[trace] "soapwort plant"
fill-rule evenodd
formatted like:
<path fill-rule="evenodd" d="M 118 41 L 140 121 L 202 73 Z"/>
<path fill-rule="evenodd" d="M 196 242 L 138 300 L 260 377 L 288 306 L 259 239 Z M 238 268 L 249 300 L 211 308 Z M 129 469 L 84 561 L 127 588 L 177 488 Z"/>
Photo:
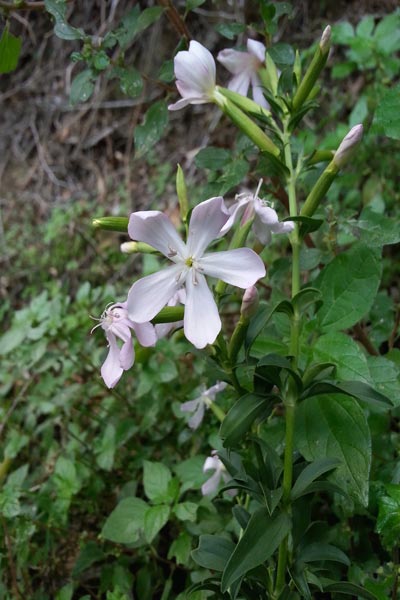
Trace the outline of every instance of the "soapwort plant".
<path fill-rule="evenodd" d="M 342 597 L 375 598 L 371 584 L 355 574 L 354 559 L 339 534 L 349 515 L 368 506 L 370 469 L 372 461 L 370 420 L 393 409 L 400 400 L 378 372 L 394 370 L 393 356 L 368 356 L 353 334 L 360 321 L 370 313 L 381 279 L 381 245 L 364 235 L 307 265 L 306 257 L 329 234 L 328 211 L 325 204 L 328 191 L 342 169 L 349 165 L 362 142 L 363 125 L 354 125 L 336 149 L 304 151 L 308 112 L 317 110 L 318 80 L 329 56 L 332 30 L 327 26 L 317 44 L 311 62 L 304 71 L 298 52 L 282 71 L 262 44 L 249 39 L 246 52 L 224 50 L 217 58 L 235 76 L 227 89 L 217 84 L 216 64 L 210 52 L 196 40 L 174 57 L 176 85 L 181 97 L 168 107 L 171 111 L 190 110 L 190 105 L 212 103 L 227 116 L 256 151 L 249 155 L 254 173 L 261 175 L 259 187 L 239 194 L 233 203 L 215 196 L 192 207 L 181 167 L 177 172 L 177 195 L 180 207 L 181 233 L 187 232 L 186 245 L 166 215 L 153 209 L 135 212 L 128 218 L 96 218 L 96 227 L 128 232 L 132 242 L 124 247 L 131 252 L 158 253 L 171 261 L 159 271 L 132 281 L 126 302 L 107 309 L 101 322 L 108 338 L 115 374 L 106 373 L 105 383 L 112 387 L 126 368 L 126 345 L 132 343 L 131 328 L 139 336 L 140 328 L 165 323 L 183 323 L 183 333 L 194 347 L 195 360 L 206 360 L 210 375 L 209 390 L 181 405 L 181 412 L 193 412 L 189 425 L 200 437 L 205 407 L 220 424 L 218 446 L 204 464 L 204 471 L 214 470 L 214 475 L 203 486 L 203 494 L 219 494 L 231 503 L 233 520 L 229 528 L 217 534 L 203 534 L 191 557 L 203 569 L 189 591 L 214 598 L 281 599 Z M 282 247 L 287 239 L 284 263 L 291 289 L 287 295 L 287 278 L 281 277 L 281 289 L 273 288 L 274 274 L 269 275 L 270 250 L 277 241 Z M 215 394 L 224 388 L 225 405 L 215 402 Z M 226 317 L 232 306 L 238 315 L 235 323 Z M 123 329 L 115 322 L 123 310 Z M 115 335 L 125 343 L 121 350 L 116 345 Z M 169 335 L 183 335 L 179 325 Z M 183 300 L 171 300 L 186 289 Z M 389 594 L 396 594 L 395 577 Z M 253 99 L 246 97 L 251 83 Z"/>

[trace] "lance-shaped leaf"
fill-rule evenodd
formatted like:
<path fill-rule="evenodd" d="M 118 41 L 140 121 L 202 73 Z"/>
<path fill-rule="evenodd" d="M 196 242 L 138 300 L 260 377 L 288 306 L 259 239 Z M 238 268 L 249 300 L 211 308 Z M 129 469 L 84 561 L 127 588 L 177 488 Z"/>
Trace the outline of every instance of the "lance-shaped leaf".
<path fill-rule="evenodd" d="M 235 548 L 234 543 L 229 539 L 214 535 L 201 535 L 199 539 L 199 545 L 191 554 L 194 561 L 204 568 L 211 569 L 215 571 L 223 571 L 227 563 Z"/>
<path fill-rule="evenodd" d="M 340 459 L 333 457 L 326 457 L 328 458 L 317 459 L 305 467 L 298 477 L 292 489 L 291 495 L 293 500 L 303 495 L 311 483 L 312 483 L 320 476 L 338 467 L 341 463 Z"/>
<path fill-rule="evenodd" d="M 294 313 L 292 304 L 287 300 L 283 300 L 271 309 L 271 307 L 264 304 L 260 304 L 260 308 L 254 318 L 252 319 L 247 332 L 245 343 L 246 354 L 248 354 L 254 341 L 262 331 L 272 317 L 275 312 L 281 312 L 285 314 L 290 318 L 292 317 Z"/>
<path fill-rule="evenodd" d="M 394 407 L 390 399 L 367 384 L 360 381 L 348 381 L 340 382 L 322 381 L 316 383 L 308 388 L 304 396 L 305 397 L 317 396 L 323 394 L 342 393 L 360 400 L 371 406 L 381 408 L 387 408 Z"/>
<path fill-rule="evenodd" d="M 242 438 L 251 427 L 255 420 L 263 416 L 265 417 L 271 412 L 271 401 L 275 396 L 269 396 L 253 394 L 249 393 L 241 397 L 230 410 L 224 420 L 221 427 L 220 434 L 224 441 L 224 447 L 230 447 L 235 446 Z"/>

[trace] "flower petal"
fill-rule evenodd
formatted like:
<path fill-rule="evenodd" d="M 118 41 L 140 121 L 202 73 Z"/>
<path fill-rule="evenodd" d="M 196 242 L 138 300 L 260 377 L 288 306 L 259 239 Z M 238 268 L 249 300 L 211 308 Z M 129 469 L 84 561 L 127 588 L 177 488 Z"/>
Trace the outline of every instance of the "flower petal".
<path fill-rule="evenodd" d="M 158 250 L 173 261 L 179 260 L 179 256 L 185 257 L 185 245 L 179 236 L 175 228 L 167 216 L 163 213 L 159 211 L 139 211 L 131 214 L 128 226 L 128 233 L 133 240 L 147 243 Z"/>
<path fill-rule="evenodd" d="M 257 280 L 265 276 L 266 271 L 263 261 L 253 250 L 246 248 L 240 248 L 238 249 L 228 250 L 205 255 L 198 261 L 205 274 L 214 277 L 232 285 L 242 288 L 246 288 L 254 285 Z"/>
<path fill-rule="evenodd" d="M 268 226 L 272 226 L 278 223 L 278 216 L 275 210 L 270 207 L 262 205 L 261 201 L 258 198 L 254 203 L 255 211 L 257 215 L 261 222 Z"/>
<path fill-rule="evenodd" d="M 266 48 L 264 44 L 258 41 L 250 39 L 248 39 L 247 42 L 247 48 L 249 52 L 250 53 L 254 56 L 262 63 L 266 62 L 265 61 Z"/>
<path fill-rule="evenodd" d="M 156 333 L 155 328 L 150 322 L 145 322 L 143 323 L 134 323 L 134 330 L 137 338 L 139 342 L 142 346 L 147 347 L 154 346 L 157 341 L 157 337 Z"/>
<path fill-rule="evenodd" d="M 226 388 L 228 384 L 226 382 L 222 382 L 218 381 L 216 384 L 204 392 L 204 396 L 205 395 L 213 401 L 215 400 L 215 398 L 216 394 L 222 391 Z"/>
<path fill-rule="evenodd" d="M 192 342 L 196 348 L 204 348 L 206 345 L 214 342 L 221 328 L 221 322 L 216 304 L 204 276 L 196 272 L 196 283 L 193 282 L 192 273 L 189 273 L 186 282 L 187 295 L 186 300 L 184 318 L 184 332 L 187 339 Z"/>
<path fill-rule="evenodd" d="M 233 77 L 230 81 L 227 88 L 233 91 L 246 97 L 249 89 L 251 79 L 249 71 L 244 71 L 239 73 Z"/>
<path fill-rule="evenodd" d="M 201 487 L 202 494 L 205 496 L 208 495 L 212 495 L 217 492 L 221 478 L 221 473 L 218 469 Z"/>
<path fill-rule="evenodd" d="M 135 354 L 132 339 L 128 339 L 123 345 L 120 351 L 120 355 L 119 357 L 121 366 L 123 370 L 127 370 L 131 368 L 134 364 Z"/>
<path fill-rule="evenodd" d="M 226 49 L 219 52 L 217 59 L 228 71 L 235 75 L 241 73 L 246 70 L 253 65 L 254 61 L 248 52 L 243 52 L 232 49 Z"/>
<path fill-rule="evenodd" d="M 212 198 L 201 203 L 193 209 L 190 221 L 188 238 L 187 243 L 187 248 L 188 256 L 192 256 L 198 259 L 202 256 L 204 251 L 211 242 L 217 238 L 222 227 L 229 220 L 229 214 L 225 206 L 223 198 L 220 196 Z"/>
<path fill-rule="evenodd" d="M 257 75 L 253 74 L 251 78 L 252 88 L 252 92 L 253 100 L 258 104 L 264 108 L 269 109 L 270 106 L 264 95 L 264 89 Z"/>
<path fill-rule="evenodd" d="M 204 416 L 205 409 L 205 405 L 204 402 L 200 401 L 196 410 L 193 415 L 192 415 L 188 421 L 188 425 L 191 429 L 195 430 L 199 427 L 203 420 Z"/>
<path fill-rule="evenodd" d="M 270 243 L 272 238 L 271 231 L 271 226 L 268 225 L 262 222 L 257 215 L 253 223 L 253 227 L 254 233 L 256 237 L 262 244 L 266 246 Z"/>
<path fill-rule="evenodd" d="M 237 219 L 241 217 L 246 208 L 253 200 L 253 196 L 250 194 L 244 194 L 240 199 L 229 208 L 230 217 L 223 227 L 222 227 L 218 236 L 219 237 L 226 234 L 230 230 Z"/>
<path fill-rule="evenodd" d="M 112 389 L 117 384 L 121 377 L 123 372 L 120 362 L 120 351 L 115 336 L 107 331 L 106 336 L 109 346 L 109 352 L 101 368 L 101 375 L 107 387 Z"/>
<path fill-rule="evenodd" d="M 140 279 L 134 283 L 129 292 L 127 303 L 129 316 L 134 323 L 144 323 L 151 320 L 168 302 L 171 298 L 181 286 L 182 282 L 177 280 L 182 272 L 182 265 L 174 265 L 155 273 Z"/>
<path fill-rule="evenodd" d="M 191 41 L 189 47 L 189 51 L 182 51 L 177 53 L 174 60 L 174 70 L 176 79 L 181 83 L 185 85 L 186 92 L 184 93 L 184 97 L 190 94 L 192 96 L 207 96 L 211 97 L 215 85 L 216 73 L 215 62 L 210 52 L 203 46 L 195 41 Z"/>

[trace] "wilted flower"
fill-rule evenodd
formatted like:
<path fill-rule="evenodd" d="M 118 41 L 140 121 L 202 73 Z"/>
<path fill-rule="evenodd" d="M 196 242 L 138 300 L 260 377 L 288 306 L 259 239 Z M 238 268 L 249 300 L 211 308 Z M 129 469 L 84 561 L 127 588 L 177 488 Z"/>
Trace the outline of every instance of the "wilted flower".
<path fill-rule="evenodd" d="M 234 76 L 228 84 L 228 88 L 246 97 L 251 84 L 252 87 L 252 93 L 254 101 L 264 108 L 270 108 L 263 94 L 263 90 L 258 73 L 259 69 L 265 66 L 265 59 L 266 47 L 260 42 L 249 39 L 247 42 L 247 52 L 242 52 L 232 49 L 226 49 L 218 53 L 217 60 L 225 66 Z"/>
<path fill-rule="evenodd" d="M 174 263 L 172 266 L 138 280 L 129 291 L 127 305 L 129 317 L 135 324 L 150 321 L 163 308 L 179 289 L 186 287 L 186 298 L 184 316 L 184 334 L 198 349 L 214 342 L 221 328 L 221 322 L 216 304 L 207 283 L 205 275 L 211 276 L 238 287 L 247 288 L 265 275 L 265 267 L 259 256 L 249 248 L 242 248 L 209 254 L 205 253 L 207 246 L 216 238 L 229 217 L 222 197 L 215 197 L 201 203 L 193 209 L 190 221 L 187 245 L 182 241 L 168 217 L 159 211 L 141 211 L 131 214 L 128 231 L 132 239 L 145 242 L 157 249 Z"/>
<path fill-rule="evenodd" d="M 216 394 L 226 388 L 227 383 L 223 382 L 218 382 L 207 390 L 203 385 L 203 390 L 200 396 L 193 400 L 183 403 L 180 407 L 181 411 L 186 412 L 193 413 L 188 422 L 189 427 L 193 429 L 197 429 L 203 420 L 205 409 L 210 407 L 211 403 L 215 401 Z"/>
<path fill-rule="evenodd" d="M 106 359 L 101 368 L 101 375 L 108 388 L 113 388 L 119 381 L 124 371 L 130 369 L 133 365 L 135 356 L 132 338 L 131 330 L 134 330 L 139 341 L 144 346 L 154 346 L 157 340 L 154 327 L 150 322 L 134 323 L 129 319 L 126 307 L 126 302 L 122 303 L 116 303 L 106 308 L 99 320 L 99 324 L 94 327 L 92 331 L 99 326 L 104 330 L 108 343 L 109 351 Z M 123 341 L 121 348 L 117 340 Z"/>
<path fill-rule="evenodd" d="M 213 450 L 211 454 L 205 461 L 203 468 L 203 472 L 214 470 L 215 472 L 201 487 L 202 495 L 212 495 L 217 492 L 221 479 L 226 483 L 231 480 L 231 477 L 226 470 L 224 465 L 217 455 L 217 451 Z M 235 495 L 237 493 L 236 490 L 230 490 L 227 492 L 231 495 Z"/>
<path fill-rule="evenodd" d="M 178 110 L 190 104 L 200 104 L 212 102 L 215 94 L 216 80 L 216 67 L 214 59 L 210 51 L 196 41 L 191 41 L 189 47 L 189 51 L 181 51 L 177 53 L 174 59 L 174 69 L 177 87 L 182 99 L 169 106 L 169 110 Z"/>
<path fill-rule="evenodd" d="M 249 192 L 242 193 L 236 196 L 236 202 L 229 210 L 231 215 L 229 219 L 221 229 L 220 235 L 224 235 L 233 225 L 236 220 L 242 216 L 242 224 L 254 217 L 253 229 L 256 236 L 261 243 L 265 245 L 269 244 L 273 233 L 290 233 L 294 228 L 294 223 L 291 221 L 279 222 L 277 212 L 264 200 L 260 199 L 258 195 L 262 183 L 262 179 L 254 195 Z"/>

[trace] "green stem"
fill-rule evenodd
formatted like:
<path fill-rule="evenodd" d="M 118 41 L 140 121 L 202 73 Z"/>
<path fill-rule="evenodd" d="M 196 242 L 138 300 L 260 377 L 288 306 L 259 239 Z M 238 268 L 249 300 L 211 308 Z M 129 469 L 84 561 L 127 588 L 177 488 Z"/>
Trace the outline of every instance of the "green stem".
<path fill-rule="evenodd" d="M 290 381 L 285 402 L 285 442 L 282 503 L 284 508 L 290 512 L 290 499 L 293 476 L 293 456 L 294 444 L 295 412 L 297 396 L 295 387 Z M 293 165 L 290 142 L 290 135 L 288 131 L 288 120 L 284 130 L 284 152 L 286 165 L 289 170 L 289 175 L 287 181 L 287 187 L 289 202 L 290 216 L 297 216 L 298 212 L 296 196 L 296 172 Z M 300 252 L 301 244 L 297 222 L 291 235 L 292 255 L 292 299 L 300 290 Z M 275 588 L 277 595 L 284 588 L 288 554 L 288 536 L 281 543 L 279 548 L 276 584 Z M 291 324 L 290 347 L 290 353 L 293 358 L 293 365 L 296 369 L 299 352 L 300 314 L 296 310 Z"/>

